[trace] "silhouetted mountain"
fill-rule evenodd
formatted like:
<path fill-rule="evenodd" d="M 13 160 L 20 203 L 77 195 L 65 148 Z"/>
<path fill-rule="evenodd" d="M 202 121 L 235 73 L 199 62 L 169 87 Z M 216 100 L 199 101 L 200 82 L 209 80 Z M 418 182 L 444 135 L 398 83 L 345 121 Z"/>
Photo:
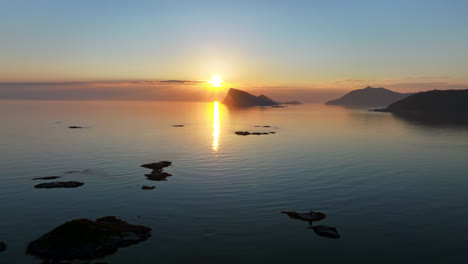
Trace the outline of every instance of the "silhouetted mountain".
<path fill-rule="evenodd" d="M 405 94 L 394 92 L 390 90 L 383 88 L 375 88 L 368 86 L 367 88 L 352 91 L 342 97 L 338 99 L 329 101 L 324 104 L 328 105 L 332 105 L 355 106 L 365 107 L 378 106 L 386 106 L 390 104 L 405 98 L 412 94 Z"/>
<path fill-rule="evenodd" d="M 247 92 L 238 89 L 230 88 L 223 101 L 223 105 L 224 104 L 230 107 L 242 107 L 263 106 L 267 106 L 278 105 L 278 103 L 263 95 L 257 97 Z"/>
<path fill-rule="evenodd" d="M 400 101 L 394 103 L 383 109 L 377 109 L 373 111 L 381 112 L 390 112 L 398 116 L 411 120 L 419 121 L 427 123 L 468 123 L 468 89 L 464 90 L 436 90 L 425 92 L 416 93 Z"/>

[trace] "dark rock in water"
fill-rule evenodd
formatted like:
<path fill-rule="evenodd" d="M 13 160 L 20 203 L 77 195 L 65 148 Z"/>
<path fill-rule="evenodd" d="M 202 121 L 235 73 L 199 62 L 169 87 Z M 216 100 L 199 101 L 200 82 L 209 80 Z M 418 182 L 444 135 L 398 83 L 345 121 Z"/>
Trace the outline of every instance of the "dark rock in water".
<path fill-rule="evenodd" d="M 273 105 L 271 107 L 279 108 L 283 108 L 286 106 L 280 105 Z"/>
<path fill-rule="evenodd" d="M 144 241 L 151 237 L 151 228 L 145 226 L 129 224 L 112 216 L 107 216 L 94 221 L 86 219 L 79 219 L 70 221 L 58 227 L 29 244 L 27 248 L 27 253 L 38 257 L 42 259 L 47 263 L 57 263 L 67 260 L 89 260 L 115 253 L 120 247 L 127 247 Z"/>
<path fill-rule="evenodd" d="M 164 168 L 171 166 L 172 162 L 168 161 L 160 161 L 162 162 L 150 163 L 141 165 L 141 167 L 149 169 L 161 171 Z"/>
<path fill-rule="evenodd" d="M 386 106 L 400 100 L 406 98 L 412 94 L 405 94 L 394 92 L 390 90 L 383 88 L 375 88 L 368 86 L 367 88 L 352 91 L 342 97 L 338 99 L 329 101 L 324 104 L 329 105 L 338 105 L 360 107 L 369 107 Z"/>
<path fill-rule="evenodd" d="M 230 88 L 223 101 L 226 106 L 236 108 L 248 107 L 259 106 L 267 106 L 278 105 L 278 103 L 263 95 L 257 97 L 247 92 L 238 89 Z"/>
<path fill-rule="evenodd" d="M 66 182 L 57 182 L 43 183 L 35 185 L 34 188 L 76 188 L 84 185 L 84 183 L 80 182 L 73 181 L 70 181 Z"/>
<path fill-rule="evenodd" d="M 2 241 L 0 241 L 0 252 L 1 252 L 5 250 L 6 250 L 7 246 L 6 243 L 5 243 Z"/>
<path fill-rule="evenodd" d="M 236 135 L 240 135 L 245 136 L 250 135 L 250 132 L 246 131 L 236 131 L 235 133 Z"/>
<path fill-rule="evenodd" d="M 172 174 L 166 172 L 160 171 L 153 171 L 153 172 L 149 174 L 145 174 L 148 180 L 157 181 L 164 181 L 168 180 L 165 178 L 172 176 Z"/>
<path fill-rule="evenodd" d="M 313 226 L 309 227 L 309 229 L 313 229 L 317 235 L 324 237 L 336 239 L 340 238 L 340 236 L 336 228 L 322 225 L 317 225 L 319 226 Z"/>
<path fill-rule="evenodd" d="M 74 129 L 80 129 L 85 127 L 77 126 L 70 126 L 67 128 Z"/>
<path fill-rule="evenodd" d="M 50 180 L 54 179 L 61 178 L 60 176 L 49 176 L 45 177 L 41 177 L 33 178 L 33 180 Z"/>
<path fill-rule="evenodd" d="M 174 127 L 184 127 L 184 125 L 171 125 Z"/>
<path fill-rule="evenodd" d="M 438 90 L 416 93 L 400 101 L 394 103 L 383 109 L 376 109 L 373 111 L 382 112 L 390 112 L 396 116 L 407 120 L 420 122 L 430 124 L 468 124 L 468 89 L 463 90 Z"/>
<path fill-rule="evenodd" d="M 290 218 L 295 219 L 309 222 L 311 224 L 312 221 L 319 221 L 327 217 L 326 216 L 324 213 L 311 211 L 309 212 L 303 213 L 299 213 L 292 211 L 283 211 L 280 213 L 287 214 Z"/>
<path fill-rule="evenodd" d="M 263 132 L 262 135 L 269 135 L 271 133 L 265 132 Z"/>
<path fill-rule="evenodd" d="M 251 135 L 262 135 L 262 133 L 260 132 L 255 132 L 251 133 Z"/>
<path fill-rule="evenodd" d="M 276 134 L 276 132 L 268 132 L 271 134 Z"/>
<path fill-rule="evenodd" d="M 268 128 L 266 127 L 272 127 L 268 125 L 266 125 L 262 127 Z"/>
<path fill-rule="evenodd" d="M 257 126 L 253 126 L 256 127 L 262 127 L 258 125 L 255 125 Z"/>
<path fill-rule="evenodd" d="M 155 186 L 142 186 L 141 189 L 146 190 L 152 190 L 156 188 Z"/>
<path fill-rule="evenodd" d="M 166 178 L 170 176 L 172 176 L 172 174 L 163 171 L 164 168 L 171 166 L 172 162 L 168 161 L 161 161 L 161 162 L 146 164 L 141 165 L 141 167 L 152 169 L 152 172 L 149 174 L 145 174 L 148 180 L 157 181 L 164 181 L 168 180 Z"/>

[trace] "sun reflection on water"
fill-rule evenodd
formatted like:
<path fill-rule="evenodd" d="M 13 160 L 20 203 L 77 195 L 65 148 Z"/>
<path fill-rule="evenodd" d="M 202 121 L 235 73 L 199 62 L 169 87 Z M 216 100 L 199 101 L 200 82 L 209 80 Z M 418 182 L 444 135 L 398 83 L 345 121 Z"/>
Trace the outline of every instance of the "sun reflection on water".
<path fill-rule="evenodd" d="M 213 150 L 216 151 L 218 150 L 219 143 L 218 143 L 220 131 L 219 112 L 219 104 L 218 102 L 214 102 L 213 111 L 213 142 L 212 147 L 213 145 Z"/>

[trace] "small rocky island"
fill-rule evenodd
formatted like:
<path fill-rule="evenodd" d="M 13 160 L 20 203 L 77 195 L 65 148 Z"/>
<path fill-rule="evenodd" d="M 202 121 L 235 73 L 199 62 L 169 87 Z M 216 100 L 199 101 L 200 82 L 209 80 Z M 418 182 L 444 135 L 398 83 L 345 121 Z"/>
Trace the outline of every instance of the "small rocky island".
<path fill-rule="evenodd" d="M 383 88 L 374 88 L 369 86 L 363 89 L 354 90 L 348 93 L 342 97 L 334 100 L 331 100 L 325 103 L 327 105 L 338 105 L 354 107 L 371 107 L 386 106 L 390 104 L 405 98 L 412 94 L 407 94 L 399 93 Z"/>
<path fill-rule="evenodd" d="M 151 236 L 151 228 L 145 226 L 129 224 L 113 216 L 101 217 L 95 221 L 83 219 L 72 220 L 61 225 L 29 244 L 27 248 L 27 253 L 38 257 L 46 261 L 44 263 L 61 263 L 62 261 L 77 260 L 89 260 L 108 255 L 117 252 L 118 248 L 131 246 L 146 240 Z"/>
<path fill-rule="evenodd" d="M 279 105 L 279 103 L 274 101 L 266 96 L 265 95 L 255 96 L 247 92 L 238 89 L 230 88 L 224 99 L 222 103 L 229 107 L 235 108 L 239 108 L 259 106 L 268 106 Z"/>
<path fill-rule="evenodd" d="M 468 124 L 468 89 L 463 90 L 436 90 L 418 93 L 410 96 L 400 101 L 394 103 L 383 109 L 376 109 L 373 111 L 382 112 L 388 112 L 405 119 L 424 122 L 425 123 L 453 123 Z"/>

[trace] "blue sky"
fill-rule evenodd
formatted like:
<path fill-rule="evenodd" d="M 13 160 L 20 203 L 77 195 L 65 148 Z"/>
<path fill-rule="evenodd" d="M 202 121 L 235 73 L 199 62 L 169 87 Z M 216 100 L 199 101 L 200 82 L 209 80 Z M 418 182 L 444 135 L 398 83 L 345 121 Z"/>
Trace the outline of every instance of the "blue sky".
<path fill-rule="evenodd" d="M 468 1 L 291 1 L 71 1 L 61 0 L 11 1 L 1 0 L 0 19 L 0 31 L 2 38 L 0 45 L 0 82 L 52 82 L 174 79 L 205 80 L 217 73 L 229 84 L 330 87 L 339 83 L 343 89 L 348 79 L 350 87 L 357 83 L 395 84 L 401 79 L 419 83 L 430 81 L 458 85 L 468 83 Z"/>

